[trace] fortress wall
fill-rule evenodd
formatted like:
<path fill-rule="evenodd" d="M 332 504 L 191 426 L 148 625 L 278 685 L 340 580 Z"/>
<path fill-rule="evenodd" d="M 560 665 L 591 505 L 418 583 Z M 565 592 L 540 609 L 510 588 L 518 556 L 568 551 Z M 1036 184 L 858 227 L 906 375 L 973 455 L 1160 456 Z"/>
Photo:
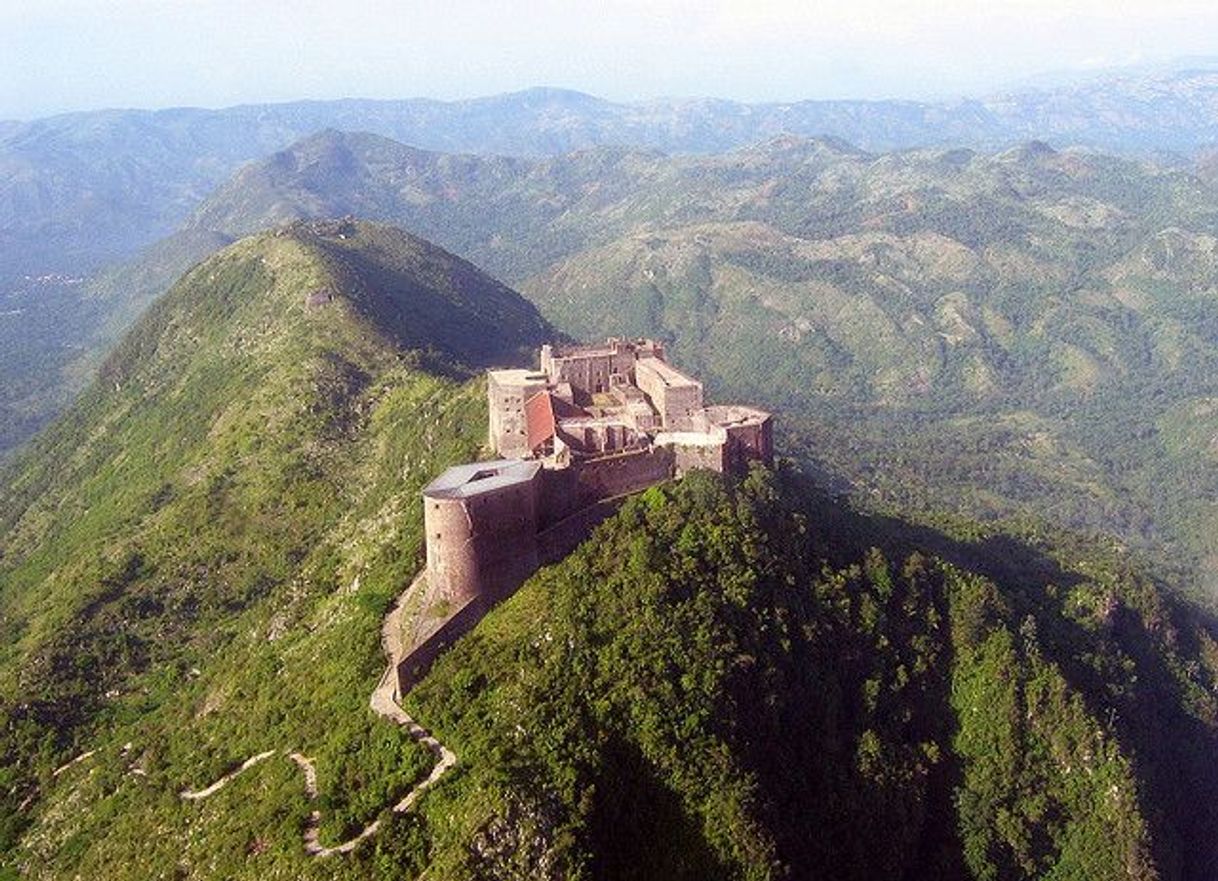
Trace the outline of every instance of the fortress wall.
<path fill-rule="evenodd" d="M 429 586 L 436 596 L 455 602 L 462 602 L 478 595 L 479 568 L 473 540 L 473 525 L 466 513 L 463 499 L 437 499 L 424 496 L 423 500 Z"/>
<path fill-rule="evenodd" d="M 537 568 L 538 496 L 537 479 L 466 499 L 466 510 L 473 525 L 473 550 L 478 569 L 477 593 L 496 599 L 509 594 Z"/>
<path fill-rule="evenodd" d="M 536 552 L 538 481 L 534 480 L 488 492 L 454 499 L 424 497 L 424 518 L 427 540 L 427 561 L 429 582 L 434 597 L 461 604 L 477 595 L 497 596 L 511 589 L 535 570 L 537 563 Z"/>
<path fill-rule="evenodd" d="M 589 393 L 608 390 L 614 362 L 613 356 L 607 353 L 603 355 L 574 357 L 570 358 L 556 358 L 557 375 L 553 377 L 553 381 L 567 381 L 576 389 Z"/>
<path fill-rule="evenodd" d="M 727 426 L 727 464 L 733 470 L 742 472 L 746 470 L 750 461 L 759 461 L 769 466 L 773 466 L 773 427 L 771 418 L 766 418 L 758 423 Z"/>
<path fill-rule="evenodd" d="M 544 529 L 570 516 L 579 510 L 582 503 L 579 497 L 577 473 L 578 466 L 558 469 L 543 469 L 540 475 L 541 479 L 539 490 L 538 515 L 539 525 Z"/>
<path fill-rule="evenodd" d="M 569 382 L 574 388 L 589 394 L 609 391 L 611 384 L 610 376 L 617 375 L 633 378 L 636 354 L 635 345 L 612 341 L 603 348 L 576 349 L 566 353 L 556 353 L 548 347 L 542 347 L 541 368 L 548 375 L 551 382 Z M 647 345 L 647 352 L 662 351 L 662 347 Z"/>
<path fill-rule="evenodd" d="M 591 532 L 594 528 L 614 514 L 620 507 L 623 500 L 618 498 L 596 503 L 580 510 L 563 520 L 542 531 L 538 536 L 538 556 L 540 565 L 549 565 L 560 561 L 573 551 Z"/>
<path fill-rule="evenodd" d="M 696 415 L 703 407 L 702 387 L 699 385 L 667 387 L 664 397 L 664 424 L 667 429 L 681 431 L 694 429 Z"/>
<path fill-rule="evenodd" d="M 426 637 L 413 647 L 406 650 L 396 666 L 398 697 L 408 691 L 424 677 L 441 654 L 460 638 L 472 630 L 495 605 L 515 592 L 540 566 L 558 562 L 575 550 L 594 528 L 614 514 L 623 502 L 620 498 L 592 504 L 577 510 L 573 514 L 530 537 L 533 550 L 531 561 L 525 566 L 518 565 L 523 558 L 518 558 L 510 578 L 505 575 L 498 578 L 496 590 L 483 592 L 457 601 L 451 614 Z M 428 602 L 441 598 L 435 585 L 428 584 Z"/>
<path fill-rule="evenodd" d="M 488 567 L 502 562 L 503 568 L 491 581 L 490 588 L 452 600 L 454 611 L 425 639 L 405 652 L 397 665 L 397 695 L 403 695 L 419 683 L 446 649 L 475 627 L 497 603 L 507 599 L 542 566 L 558 562 L 574 550 L 589 534 L 619 509 L 622 499 L 591 503 L 529 538 L 529 552 L 512 554 L 510 547 L 503 547 L 504 557 L 497 557 L 495 552 L 489 550 L 481 557 L 483 578 L 487 578 Z M 428 585 L 428 604 L 451 596 L 433 584 Z M 513 542 L 513 529 L 504 529 L 497 534 L 505 541 Z M 481 541 L 491 541 L 491 534 L 483 534 Z"/>
<path fill-rule="evenodd" d="M 717 444 L 674 444 L 672 448 L 674 452 L 676 476 L 682 476 L 690 471 L 698 469 L 705 469 L 722 473 L 727 466 L 725 445 Z"/>
<path fill-rule="evenodd" d="M 529 371 L 488 371 L 488 397 L 489 437 L 491 446 L 501 456 L 507 458 L 522 457 L 529 453 L 525 413 L 525 404 L 530 397 L 546 388 L 546 383 L 541 374 L 532 374 L 533 378 L 527 378 Z"/>
<path fill-rule="evenodd" d="M 425 676 L 436 659 L 459 638 L 472 630 L 490 609 L 492 604 L 479 596 L 467 600 L 452 613 L 445 622 L 424 640 L 404 653 L 396 668 L 398 697 L 406 693 Z"/>
<path fill-rule="evenodd" d="M 674 474 L 674 459 L 672 451 L 666 448 L 652 448 L 647 450 L 631 451 L 604 457 L 580 464 L 577 469 L 577 494 L 580 506 L 591 504 L 602 499 L 633 492 L 672 478 Z"/>
<path fill-rule="evenodd" d="M 662 428 L 666 431 L 688 431 L 696 429 L 696 420 L 703 407 L 703 391 L 701 383 L 687 377 L 664 362 L 652 359 L 638 363 L 636 367 L 636 384 L 647 396 L 660 415 Z"/>

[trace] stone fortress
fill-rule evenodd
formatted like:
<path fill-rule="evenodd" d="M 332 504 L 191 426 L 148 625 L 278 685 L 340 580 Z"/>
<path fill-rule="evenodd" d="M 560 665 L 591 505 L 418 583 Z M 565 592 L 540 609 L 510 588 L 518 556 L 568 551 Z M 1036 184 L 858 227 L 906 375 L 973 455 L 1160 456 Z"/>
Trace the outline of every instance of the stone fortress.
<path fill-rule="evenodd" d="M 406 643 L 415 647 L 405 655 L 398 669 L 399 688 L 404 691 L 425 672 L 437 655 L 543 565 L 562 558 L 615 509 L 620 498 L 702 467 L 717 472 L 742 472 L 752 460 L 773 464 L 772 416 L 748 406 L 705 406 L 702 384 L 669 364 L 659 341 L 610 339 L 604 345 L 541 349 L 539 369 L 488 370 L 489 445 L 498 458 L 449 468 L 423 490 L 427 566 L 423 606 Z"/>

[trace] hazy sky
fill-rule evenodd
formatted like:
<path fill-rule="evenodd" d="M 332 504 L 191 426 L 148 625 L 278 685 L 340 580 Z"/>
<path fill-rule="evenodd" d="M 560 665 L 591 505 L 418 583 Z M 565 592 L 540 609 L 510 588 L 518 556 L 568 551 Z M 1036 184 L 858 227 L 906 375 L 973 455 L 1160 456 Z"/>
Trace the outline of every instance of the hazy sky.
<path fill-rule="evenodd" d="M 104 107 L 221 106 L 245 102 L 334 97 L 467 97 L 542 85 L 570 87 L 615 99 L 703 95 L 755 100 L 843 97 L 918 97 L 979 92 L 1038 72 L 1096 68 L 1218 52 L 1218 4 L 1211 0 L 938 0 L 842 0 L 833 3 L 784 0 L 652 0 L 540 2 L 321 0 L 0 0 L 0 118 L 27 118 L 65 110 Z"/>

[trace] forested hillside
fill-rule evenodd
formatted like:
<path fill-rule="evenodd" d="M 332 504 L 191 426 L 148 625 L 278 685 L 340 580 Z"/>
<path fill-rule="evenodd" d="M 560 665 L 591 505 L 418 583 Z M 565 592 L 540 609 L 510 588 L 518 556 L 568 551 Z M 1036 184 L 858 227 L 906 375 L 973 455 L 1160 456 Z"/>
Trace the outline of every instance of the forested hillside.
<path fill-rule="evenodd" d="M 421 770 L 421 759 L 402 749 L 355 704 L 316 676 L 341 678 L 344 687 L 371 688 L 376 672 L 342 676 L 337 656 L 302 654 L 324 631 L 371 631 L 373 622 L 345 615 L 339 628 L 311 617 L 283 619 L 271 649 L 237 638 L 203 676 L 211 688 L 164 696 L 160 712 L 132 713 L 110 737 L 92 733 L 103 752 L 60 774 L 15 853 L 32 878 L 95 874 L 132 879 L 174 871 L 178 877 L 685 878 L 1209 878 L 1215 869 L 1213 797 L 1217 667 L 1212 627 L 1169 601 L 1138 571 L 1107 549 L 983 531 L 953 537 L 857 515 L 815 493 L 799 475 L 756 472 L 736 487 L 704 474 L 635 498 L 570 559 L 542 572 L 458 645 L 408 698 L 408 708 L 457 753 L 458 766 L 408 814 L 396 816 L 351 856 L 309 859 L 299 845 L 307 806 L 297 772 L 285 763 L 260 765 L 203 805 L 184 804 L 175 792 L 184 779 L 206 781 L 287 735 L 318 754 L 331 836 Z M 259 724 L 267 701 L 278 702 L 294 723 Z M 286 703 L 299 676 L 317 684 L 309 702 Z M 322 746 L 308 723 L 325 719 Z M 272 694 L 255 685 L 275 670 Z"/>
<path fill-rule="evenodd" d="M 981 531 L 953 537 L 901 523 L 863 518 L 821 498 L 799 475 L 757 472 L 733 488 L 704 475 L 643 494 L 562 565 L 544 571 L 452 651 L 407 701 L 461 757 L 462 769 L 424 814 L 425 829 L 441 817 L 429 859 L 437 877 L 645 878 L 1200 878 L 1212 876 L 1218 855 L 1212 845 L 1215 723 L 1213 628 L 1171 603 L 1137 570 L 1105 549 Z"/>
<path fill-rule="evenodd" d="M 1037 142 L 990 156 L 963 150 L 871 154 L 834 141 L 779 138 L 761 146 L 713 157 L 673 157 L 627 150 L 600 150 L 535 161 L 424 153 L 377 137 L 325 132 L 244 171 L 200 209 L 189 229 L 237 235 L 297 216 L 354 214 L 380 217 L 421 232 L 519 286 L 557 326 L 577 337 L 638 333 L 662 337 L 677 360 L 699 373 L 720 396 L 755 399 L 783 412 L 788 446 L 828 475 L 903 508 L 950 506 L 977 516 L 1007 516 L 1030 509 L 1072 528 L 1110 532 L 1210 573 L 1216 571 L 1213 426 L 1218 310 L 1213 281 L 1218 237 L 1218 190 L 1189 172 L 1082 151 L 1057 151 Z"/>
<path fill-rule="evenodd" d="M 65 416 L 11 463 L 0 490 L 0 725 L 2 844 L 7 865 L 54 877 L 93 865 L 85 874 L 111 878 L 120 864 L 141 878 L 171 873 L 183 858 L 199 877 L 232 877 L 225 867 L 270 828 L 291 828 L 309 813 L 296 768 L 278 778 L 292 799 L 261 802 L 238 822 L 220 801 L 206 805 L 206 832 L 166 839 L 174 858 L 144 851 L 150 828 L 198 821 L 199 810 L 176 792 L 222 773 L 239 751 L 284 747 L 307 750 L 321 768 L 327 839 L 375 818 L 381 807 L 427 773 L 432 758 L 408 736 L 367 713 L 368 691 L 383 667 L 378 635 L 384 609 L 414 573 L 422 550 L 417 493 L 440 467 L 475 455 L 485 435 L 483 365 L 520 359 L 550 334 L 534 310 L 517 295 L 437 247 L 387 228 L 348 223 L 300 226 L 238 243 L 187 274 L 103 363 L 98 379 Z M 121 863 L 91 863 L 106 838 L 132 846 Z M 119 831 L 139 807 L 156 817 L 136 834 Z M 299 833 L 275 847 L 296 858 Z M 52 772 L 83 752 L 92 762 Z"/>
<path fill-rule="evenodd" d="M 108 352 L 147 307 L 194 264 L 232 241 L 232 237 L 186 230 L 146 248 L 138 258 L 87 277 L 53 276 L 22 281 L 0 296 L 0 461 L 63 411 L 93 381 L 96 370 Z"/>

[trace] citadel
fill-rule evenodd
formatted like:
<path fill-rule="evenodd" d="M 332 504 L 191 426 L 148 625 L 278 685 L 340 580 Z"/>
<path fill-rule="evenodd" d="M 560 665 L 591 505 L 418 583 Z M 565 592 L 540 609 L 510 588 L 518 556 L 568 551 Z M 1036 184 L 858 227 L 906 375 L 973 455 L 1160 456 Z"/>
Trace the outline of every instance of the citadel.
<path fill-rule="evenodd" d="M 702 384 L 666 362 L 662 343 L 650 339 L 628 340 L 612 338 L 601 346 L 541 347 L 539 368 L 488 370 L 489 446 L 497 458 L 449 468 L 423 489 L 427 584 L 424 605 L 406 644 L 413 646 L 399 664 L 398 685 L 405 692 L 447 645 L 468 630 L 498 602 L 512 594 L 538 567 L 565 557 L 626 496 L 700 468 L 722 473 L 745 471 L 751 461 L 773 464 L 772 414 L 749 406 L 705 406 Z"/>

